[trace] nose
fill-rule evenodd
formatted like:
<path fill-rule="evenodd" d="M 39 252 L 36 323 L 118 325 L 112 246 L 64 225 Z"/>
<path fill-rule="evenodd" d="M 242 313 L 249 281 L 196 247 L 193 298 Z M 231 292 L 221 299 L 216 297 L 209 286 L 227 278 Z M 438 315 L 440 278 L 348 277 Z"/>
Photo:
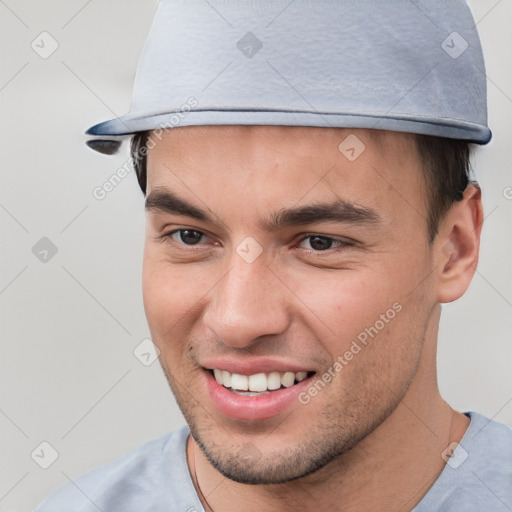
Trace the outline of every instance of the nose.
<path fill-rule="evenodd" d="M 203 321 L 207 327 L 213 331 L 225 345 L 235 348 L 248 348 L 259 340 L 263 336 L 281 334 L 287 329 L 289 322 L 289 315 L 286 305 L 286 295 L 290 293 L 277 276 L 275 271 L 268 267 L 263 257 L 249 264 L 234 253 L 230 269 L 224 277 L 212 291 L 212 295 L 203 315 Z"/>

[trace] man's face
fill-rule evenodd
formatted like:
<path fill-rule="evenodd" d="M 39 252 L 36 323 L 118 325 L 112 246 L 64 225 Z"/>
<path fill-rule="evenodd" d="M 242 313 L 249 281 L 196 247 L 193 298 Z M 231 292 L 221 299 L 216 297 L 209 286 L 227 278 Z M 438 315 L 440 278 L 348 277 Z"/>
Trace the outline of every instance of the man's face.
<path fill-rule="evenodd" d="M 309 474 L 353 447 L 391 414 L 415 377 L 436 294 L 432 277 L 432 250 L 427 237 L 425 186 L 412 135 L 364 130 L 288 127 L 224 127 L 183 127 L 166 134 L 149 153 L 147 230 L 143 280 L 145 309 L 154 342 L 160 351 L 160 362 L 195 439 L 213 464 L 226 476 L 246 483 L 279 483 Z M 354 134 L 366 149 L 354 160 L 362 146 L 355 146 Z M 266 391 L 244 391 L 245 386 Z M 213 369 L 224 383 L 217 383 Z"/>

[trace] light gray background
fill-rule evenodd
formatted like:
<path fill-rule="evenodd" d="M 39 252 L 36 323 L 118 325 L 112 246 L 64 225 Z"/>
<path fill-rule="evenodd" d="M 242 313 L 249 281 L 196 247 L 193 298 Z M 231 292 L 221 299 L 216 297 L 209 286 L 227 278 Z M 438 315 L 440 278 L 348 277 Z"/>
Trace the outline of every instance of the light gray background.
<path fill-rule="evenodd" d="M 125 113 L 129 107 L 135 67 L 156 6 L 156 0 L 0 0 L 0 112 L 2 184 L 0 191 L 1 252 L 0 295 L 1 324 L 0 391 L 0 512 L 29 511 L 50 491 L 74 477 L 124 453 L 151 438 L 184 424 L 157 362 L 146 368 L 132 352 L 148 335 L 141 295 L 141 270 L 144 223 L 143 198 L 132 172 L 101 202 L 91 192 L 126 162 L 128 152 L 111 158 L 99 155 L 86 148 L 83 130 L 97 122 Z M 512 315 L 511 226 L 512 188 L 512 0 L 471 0 L 471 5 L 481 34 L 488 71 L 490 125 L 494 133 L 493 142 L 479 151 L 473 165 L 483 190 L 486 217 L 480 265 L 468 294 L 456 303 L 444 306 L 440 337 L 439 368 L 441 390 L 448 401 L 460 410 L 475 410 L 512 425 Z M 49 32 L 60 46 L 48 59 L 42 59 L 30 46 L 43 30 Z M 58 450 L 58 459 L 45 471 L 30 456 L 43 440 Z M 49 237 L 59 251 L 44 264 L 31 251 L 40 238 Z M 35 457 L 40 462 L 50 454 L 43 446 Z M 252 27 L 241 27 L 241 36 Z"/>

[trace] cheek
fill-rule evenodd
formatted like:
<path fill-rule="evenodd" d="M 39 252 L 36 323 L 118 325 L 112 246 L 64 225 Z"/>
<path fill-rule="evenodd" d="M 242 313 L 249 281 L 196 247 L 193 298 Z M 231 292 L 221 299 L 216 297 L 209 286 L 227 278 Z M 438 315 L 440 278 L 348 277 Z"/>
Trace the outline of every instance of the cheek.
<path fill-rule="evenodd" d="M 328 365 L 321 377 L 332 375 L 333 388 L 339 397 L 339 404 L 356 417 L 367 407 L 371 407 L 376 411 L 392 402 L 395 396 L 401 396 L 414 374 L 421 352 L 427 320 L 427 312 L 416 297 L 407 297 L 394 281 L 360 276 L 347 277 L 309 294 L 307 304 L 318 318 L 313 317 L 308 327 L 314 332 L 329 360 Z M 324 405 L 332 399 L 331 395 L 325 393 Z M 362 399 L 351 404 L 346 404 L 354 397 Z"/>
<path fill-rule="evenodd" d="M 145 249 L 142 282 L 144 306 L 149 327 L 155 344 L 162 350 L 164 342 L 168 339 L 183 338 L 183 334 L 192 324 L 205 289 L 193 272 L 185 266 L 173 266 L 163 259 Z"/>
<path fill-rule="evenodd" d="M 412 338 L 417 340 L 422 338 L 428 311 L 427 305 L 429 292 L 426 281 L 418 287 L 424 276 L 418 269 L 419 264 L 400 266 L 396 261 L 388 265 L 384 263 L 376 267 L 338 273 L 323 277 L 320 273 L 314 280 L 308 279 L 297 281 L 302 283 L 296 290 L 311 313 L 309 327 L 322 342 L 326 351 L 334 359 L 344 355 L 347 351 L 368 353 L 383 359 L 399 358 Z M 356 358 L 347 353 L 348 359 Z"/>
<path fill-rule="evenodd" d="M 343 340 L 351 339 L 355 337 L 366 328 L 372 325 L 399 299 L 398 292 L 380 277 L 371 272 L 354 272 L 349 271 L 338 273 L 335 280 L 331 277 L 316 279 L 314 286 L 304 287 L 298 294 L 318 319 L 320 323 L 334 335 Z"/>

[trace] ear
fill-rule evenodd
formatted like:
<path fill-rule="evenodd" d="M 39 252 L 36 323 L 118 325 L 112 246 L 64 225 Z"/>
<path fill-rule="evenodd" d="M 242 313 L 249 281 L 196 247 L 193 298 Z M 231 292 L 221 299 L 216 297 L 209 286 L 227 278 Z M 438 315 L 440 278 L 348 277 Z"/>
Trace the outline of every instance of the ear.
<path fill-rule="evenodd" d="M 478 261 L 481 231 L 483 222 L 483 212 L 480 187 L 472 181 L 464 192 L 463 200 L 455 202 L 441 223 L 438 235 L 435 241 L 438 265 L 438 302 L 443 303 L 451 302 L 461 297 L 468 288 L 476 269 Z"/>

